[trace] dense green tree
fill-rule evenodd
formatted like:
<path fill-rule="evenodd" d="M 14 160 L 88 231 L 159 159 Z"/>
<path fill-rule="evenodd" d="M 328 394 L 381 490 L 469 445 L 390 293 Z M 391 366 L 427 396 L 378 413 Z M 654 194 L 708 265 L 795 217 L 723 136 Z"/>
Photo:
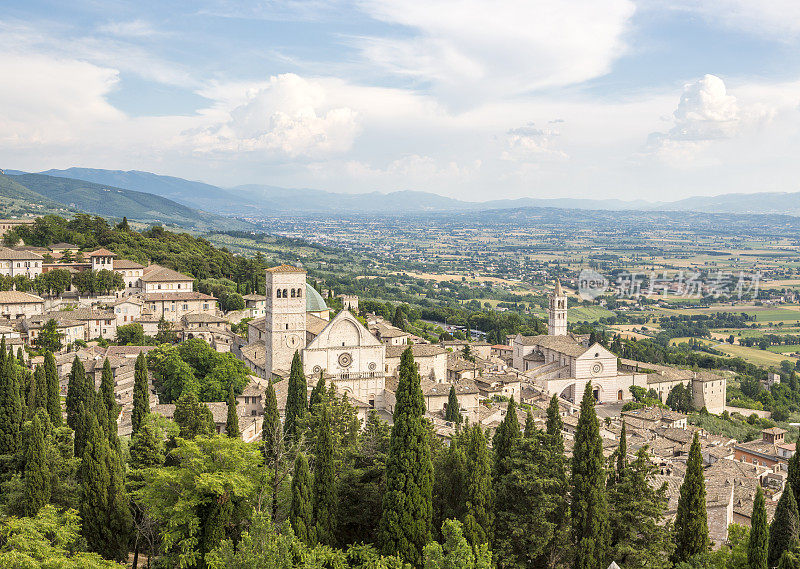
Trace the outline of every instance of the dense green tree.
<path fill-rule="evenodd" d="M 123 472 L 119 454 L 111 450 L 96 417 L 92 416 L 89 432 L 81 465 L 80 476 L 82 486 L 81 517 L 83 521 L 83 534 L 91 550 L 96 552 L 107 558 L 121 561 L 127 559 L 128 551 L 128 540 L 132 526 L 132 519 L 129 501 L 124 485 Z"/>
<path fill-rule="evenodd" d="M 795 538 L 790 548 L 783 553 L 777 566 L 778 569 L 800 569 L 800 542 Z"/>
<path fill-rule="evenodd" d="M 32 409 L 45 409 L 47 412 L 48 406 L 48 391 L 47 380 L 44 368 L 42 365 L 37 365 L 33 374 L 33 381 L 31 384 L 35 393 L 33 401 L 29 402 L 29 407 Z"/>
<path fill-rule="evenodd" d="M 690 388 L 685 387 L 684 385 L 679 383 L 679 384 L 672 388 L 667 396 L 666 405 L 672 410 L 684 413 L 689 413 L 694 411 L 693 396 Z"/>
<path fill-rule="evenodd" d="M 667 504 L 666 487 L 656 487 L 652 480 L 659 469 L 651 462 L 646 449 L 641 448 L 632 463 L 622 465 L 617 461 L 618 468 L 615 481 L 609 490 L 611 550 L 611 557 L 623 567 L 646 567 L 650 569 L 666 569 L 671 566 L 670 557 L 673 548 L 669 528 L 663 523 L 664 514 Z M 620 438 L 620 451 L 625 447 Z"/>
<path fill-rule="evenodd" d="M 432 494 L 433 500 L 433 526 L 440 529 L 446 519 L 463 519 L 466 513 L 467 468 L 462 436 L 455 436 L 449 446 L 436 454 L 433 460 L 434 473 Z"/>
<path fill-rule="evenodd" d="M 491 464 L 487 441 L 480 425 L 476 424 L 466 428 L 464 436 L 466 451 L 466 514 L 464 518 L 464 531 L 466 539 L 474 546 L 490 542 L 493 531 L 493 510 Z"/>
<path fill-rule="evenodd" d="M 120 449 L 118 435 L 117 421 L 119 414 L 119 407 L 116 401 L 114 389 L 114 378 L 108 358 L 106 358 L 102 370 L 100 390 L 98 394 L 101 398 L 103 407 L 107 416 L 106 423 L 107 432 L 110 448 L 118 452 Z"/>
<path fill-rule="evenodd" d="M 386 490 L 384 497 L 379 539 L 382 551 L 388 555 L 397 555 L 406 562 L 419 567 L 422 562 L 422 549 L 430 538 L 432 513 L 431 509 L 433 474 L 427 428 L 424 421 L 425 405 L 421 387 L 421 379 L 410 346 L 402 354 L 398 372 L 399 376 L 389 453 L 386 470 Z"/>
<path fill-rule="evenodd" d="M 710 544 L 707 524 L 706 493 L 700 443 L 697 433 L 695 433 L 688 457 L 686 472 L 680 491 L 675 524 L 675 550 L 673 556 L 675 562 L 685 561 L 697 555 L 706 553 Z"/>
<path fill-rule="evenodd" d="M 794 493 L 796 502 L 800 504 L 800 453 L 794 453 L 788 462 L 788 466 L 786 486 L 792 488 Z"/>
<path fill-rule="evenodd" d="M 208 411 L 208 407 L 204 404 L 199 402 L 195 394 L 191 391 L 183 394 L 177 402 L 174 413 L 174 420 L 179 426 L 179 436 L 185 439 L 192 439 L 197 436 L 210 434 L 215 431 L 213 417 L 209 422 Z"/>
<path fill-rule="evenodd" d="M 328 404 L 321 404 L 317 411 L 319 418 L 317 429 L 313 474 L 313 508 L 316 531 L 316 538 L 319 543 L 331 546 L 335 544 L 337 520 L 337 497 L 334 459 L 336 452 L 333 434 L 331 428 L 330 410 Z"/>
<path fill-rule="evenodd" d="M 400 329 L 401 330 L 405 331 L 406 324 L 406 320 L 402 308 L 398 305 L 395 310 L 392 320 L 392 325 Z"/>
<path fill-rule="evenodd" d="M 339 543 L 377 543 L 381 516 L 387 455 L 389 450 L 390 426 L 373 411 L 369 413 L 363 430 L 358 436 L 355 444 L 345 448 L 339 486 L 338 525 Z"/>
<path fill-rule="evenodd" d="M 571 513 L 573 542 L 575 549 L 574 569 L 602 569 L 608 564 L 609 526 L 607 500 L 605 492 L 606 471 L 598 422 L 595 410 L 595 401 L 591 382 L 587 382 L 581 403 L 580 414 L 576 430 L 572 462 L 572 496 Z"/>
<path fill-rule="evenodd" d="M 316 406 L 322 403 L 325 398 L 326 392 L 326 383 L 322 372 L 320 372 L 318 380 L 316 384 L 312 389 L 309 399 L 309 409 L 312 414 L 315 413 Z"/>
<path fill-rule="evenodd" d="M 461 423 L 462 417 L 456 391 L 454 385 L 451 385 L 449 393 L 445 416 L 445 420 L 457 423 Z"/>
<path fill-rule="evenodd" d="M 239 427 L 238 414 L 236 409 L 237 404 L 233 389 L 233 385 L 231 383 L 227 400 L 226 434 L 228 437 L 235 438 L 239 438 L 241 435 Z"/>
<path fill-rule="evenodd" d="M 489 569 L 493 567 L 492 556 L 487 544 L 474 548 L 464 536 L 462 524 L 456 520 L 448 520 L 443 523 L 441 530 L 444 540 L 443 545 L 433 541 L 424 547 L 424 569 Z"/>
<path fill-rule="evenodd" d="M 36 515 L 41 508 L 50 501 L 51 493 L 51 479 L 47 464 L 44 428 L 42 421 L 42 414 L 35 413 L 28 429 L 25 457 L 24 482 L 25 486 L 24 499 L 24 505 L 25 515 L 32 517 Z"/>
<path fill-rule="evenodd" d="M 73 509 L 61 511 L 56 505 L 46 505 L 33 517 L 8 517 L 3 520 L 2 533 L 0 540 L 0 567 L 18 569 L 50 568 L 109 569 L 125 569 L 125 566 L 103 559 L 99 554 L 82 551 L 81 521 L 77 511 Z"/>
<path fill-rule="evenodd" d="M 157 386 L 161 401 L 168 403 L 177 401 L 185 392 L 193 392 L 200 401 L 200 386 L 193 367 L 181 355 L 177 349 L 173 347 L 166 349 L 162 346 L 151 351 L 148 355 L 148 362 L 153 371 L 154 382 Z M 214 400 L 220 401 L 221 397 Z"/>
<path fill-rule="evenodd" d="M 291 489 L 291 502 L 289 514 L 289 519 L 295 535 L 305 544 L 313 546 L 316 542 L 316 530 L 314 522 L 314 514 L 311 494 L 312 486 L 308 463 L 304 453 L 300 452 L 297 456 L 294 465 L 294 474 Z"/>
<path fill-rule="evenodd" d="M 116 342 L 120 345 L 134 345 L 139 346 L 147 343 L 142 324 L 134 322 L 134 323 L 122 325 L 117 327 L 116 336 Z"/>
<path fill-rule="evenodd" d="M 24 408 L 20 393 L 19 378 L 19 371 L 14 358 L 6 354 L 4 337 L 0 349 L 4 356 L 0 366 L 0 455 L 14 456 L 21 448 L 22 442 L 21 431 Z"/>
<path fill-rule="evenodd" d="M 37 348 L 53 352 L 58 352 L 63 346 L 61 339 L 63 335 L 58 330 L 58 325 L 55 319 L 49 319 L 45 324 L 35 339 L 34 342 Z"/>
<path fill-rule="evenodd" d="M 206 561 L 202 558 L 218 545 L 216 538 L 238 536 L 248 523 L 258 497 L 258 492 L 263 482 L 262 460 L 258 448 L 240 440 L 222 436 L 199 436 L 192 439 L 176 438 L 164 467 L 143 470 L 141 487 L 135 491 L 135 499 L 158 525 L 163 556 L 159 561 L 161 567 L 202 567 Z"/>
<path fill-rule="evenodd" d="M 504 462 L 510 456 L 513 446 L 521 437 L 521 431 L 516 411 L 517 410 L 515 399 L 511 398 L 508 404 L 507 411 L 503 421 L 497 429 L 493 439 L 494 461 L 494 477 L 498 482 L 507 471 Z"/>
<path fill-rule="evenodd" d="M 534 419 L 533 415 L 528 408 L 526 415 L 526 419 L 524 428 L 523 433 L 525 437 L 530 437 L 534 435 L 537 430 Z"/>
<path fill-rule="evenodd" d="M 784 553 L 792 547 L 793 542 L 797 540 L 800 529 L 800 522 L 798 518 L 798 511 L 793 492 L 784 491 L 780 498 L 771 524 L 769 528 L 767 565 L 772 568 L 777 565 Z"/>
<path fill-rule="evenodd" d="M 66 405 L 67 425 L 74 430 L 76 429 L 76 422 L 78 418 L 78 406 L 80 402 L 87 403 L 89 399 L 88 389 L 89 385 L 83 364 L 76 354 L 73 360 L 70 373 L 69 372 L 66 400 Z"/>
<path fill-rule="evenodd" d="M 54 427 L 59 427 L 62 423 L 62 415 L 60 391 L 58 374 L 55 359 L 52 352 L 46 351 L 44 355 L 44 367 L 47 389 L 47 407 L 51 422 Z"/>
<path fill-rule="evenodd" d="M 130 446 L 130 465 L 132 469 L 140 469 L 153 467 L 162 465 L 165 459 L 164 452 L 164 447 L 163 434 L 156 424 L 154 415 L 146 415 L 137 432 L 132 436 Z"/>
<path fill-rule="evenodd" d="M 136 359 L 134 373 L 133 406 L 131 417 L 132 427 L 132 435 L 137 433 L 144 419 L 149 412 L 149 400 L 150 396 L 148 382 L 147 364 L 144 352 L 140 352 Z"/>
<path fill-rule="evenodd" d="M 172 325 L 165 318 L 162 314 L 158 324 L 155 340 L 158 344 L 162 344 L 173 343 L 175 340 L 175 333 L 172 329 Z"/>
<path fill-rule="evenodd" d="M 612 474 L 610 473 L 608 481 L 610 486 L 620 481 L 626 473 L 628 465 L 627 440 L 627 434 L 626 423 L 623 419 L 620 435 L 620 443 L 614 455 L 615 463 Z"/>
<path fill-rule="evenodd" d="M 307 390 L 307 384 L 299 352 L 296 351 L 292 361 L 288 382 L 288 390 L 284 423 L 284 435 L 287 440 L 297 441 L 301 433 L 299 431 L 308 409 Z"/>
<path fill-rule="evenodd" d="M 268 461 L 272 461 L 276 458 L 278 441 L 281 436 L 280 432 L 281 428 L 279 412 L 277 408 L 277 403 L 275 390 L 272 382 L 269 382 L 264 394 L 264 413 L 262 427 L 262 436 L 263 452 L 265 457 Z"/>
<path fill-rule="evenodd" d="M 769 534 L 765 501 L 764 494 L 759 484 L 755 496 L 751 518 L 751 529 L 749 535 L 747 550 L 747 564 L 749 569 L 768 569 L 768 556 Z"/>

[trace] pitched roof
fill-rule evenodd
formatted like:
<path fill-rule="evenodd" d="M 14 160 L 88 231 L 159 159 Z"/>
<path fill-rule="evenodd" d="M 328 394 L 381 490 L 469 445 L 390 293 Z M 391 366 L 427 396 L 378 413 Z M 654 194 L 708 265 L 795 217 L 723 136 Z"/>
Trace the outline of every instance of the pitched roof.
<path fill-rule="evenodd" d="M 42 255 L 36 253 L 28 250 L 23 250 L 7 248 L 0 248 L 0 260 L 39 260 L 43 259 Z"/>
<path fill-rule="evenodd" d="M 193 292 L 187 291 L 185 292 L 160 292 L 144 293 L 144 299 L 147 303 L 149 301 L 196 300 L 218 300 L 214 297 L 195 291 Z"/>
<path fill-rule="evenodd" d="M 265 270 L 272 273 L 305 273 L 306 270 L 296 266 L 285 264 L 274 267 L 268 268 Z"/>
<path fill-rule="evenodd" d="M 143 269 L 144 266 L 134 261 L 126 259 L 115 259 L 113 263 L 114 269 Z"/>
<path fill-rule="evenodd" d="M 38 303 L 42 303 L 45 301 L 40 297 L 32 294 L 16 291 L 0 291 L 0 304 L 15 304 Z"/>
<path fill-rule="evenodd" d="M 443 355 L 449 352 L 440 346 L 432 344 L 411 344 L 412 353 L 415 358 L 422 357 L 431 357 L 439 355 Z M 386 358 L 400 358 L 402 354 L 410 345 L 405 345 L 391 346 L 386 346 Z"/>
<path fill-rule="evenodd" d="M 100 248 L 87 254 L 86 256 L 90 258 L 92 257 L 101 256 L 112 256 L 112 257 L 116 256 L 116 254 L 104 248 Z"/>
<path fill-rule="evenodd" d="M 157 265 L 151 265 L 145 268 L 143 275 L 140 279 L 144 282 L 152 282 L 193 281 L 194 278 L 183 274 L 171 269 Z"/>

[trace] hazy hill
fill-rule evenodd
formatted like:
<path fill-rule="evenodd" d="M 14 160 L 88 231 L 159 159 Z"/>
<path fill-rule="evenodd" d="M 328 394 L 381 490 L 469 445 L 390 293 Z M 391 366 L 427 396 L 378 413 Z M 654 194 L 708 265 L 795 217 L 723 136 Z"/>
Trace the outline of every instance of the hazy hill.
<path fill-rule="evenodd" d="M 374 192 L 350 194 L 303 188 L 292 189 L 262 184 L 248 184 L 225 189 L 201 182 L 137 171 L 126 171 L 80 168 L 71 168 L 64 170 L 49 170 L 41 174 L 71 178 L 161 196 L 190 208 L 198 208 L 224 215 L 254 216 L 318 214 L 417 213 L 443 211 L 464 211 L 540 207 L 593 210 L 692 211 L 708 213 L 760 213 L 800 215 L 800 193 L 782 193 L 724 194 L 712 197 L 694 197 L 672 202 L 650 202 L 643 200 L 634 200 L 563 198 L 525 198 L 492 200 L 484 202 L 470 202 L 438 195 L 434 193 L 408 190 L 385 193 Z"/>
<path fill-rule="evenodd" d="M 19 193 L 19 186 L 28 191 L 26 199 L 34 200 L 43 198 L 82 211 L 103 216 L 125 217 L 143 222 L 172 224 L 200 229 L 221 226 L 232 229 L 249 227 L 245 223 L 196 210 L 157 195 L 67 178 L 35 174 L 21 174 L 7 177 L 16 182 L 15 189 Z"/>

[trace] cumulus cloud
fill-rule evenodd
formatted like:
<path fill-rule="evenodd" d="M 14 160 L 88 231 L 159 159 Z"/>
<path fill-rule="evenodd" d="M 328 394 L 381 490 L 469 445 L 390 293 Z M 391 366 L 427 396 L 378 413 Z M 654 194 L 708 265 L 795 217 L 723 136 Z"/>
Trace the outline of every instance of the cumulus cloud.
<path fill-rule="evenodd" d="M 528 123 L 527 125 L 509 130 L 506 135 L 506 148 L 502 154 L 502 159 L 524 162 L 547 160 L 560 160 L 568 158 L 566 153 L 555 147 L 555 141 L 561 134 L 556 128 L 537 128 L 534 123 Z"/>
<path fill-rule="evenodd" d="M 370 37 L 359 38 L 358 44 L 367 59 L 390 72 L 429 82 L 445 91 L 457 92 L 469 87 L 472 96 L 482 93 L 516 94 L 538 88 L 574 84 L 605 74 L 625 49 L 623 37 L 636 8 L 631 0 L 610 0 L 603 2 L 592 0 L 513 0 L 502 2 L 486 2 L 481 0 L 362 0 L 361 7 L 376 19 L 407 28 L 413 35 Z"/>
<path fill-rule="evenodd" d="M 762 104 L 741 105 L 735 96 L 728 93 L 724 81 L 719 77 L 707 74 L 703 78 L 685 85 L 681 98 L 672 118 L 673 126 L 667 133 L 653 133 L 648 137 L 647 152 L 662 157 L 666 162 L 691 160 L 693 154 L 714 141 L 734 138 L 746 129 L 754 127 L 767 121 L 772 117 L 775 111 Z"/>
<path fill-rule="evenodd" d="M 331 106 L 325 89 L 320 83 L 302 78 L 294 74 L 285 74 L 271 77 L 268 83 L 250 95 L 246 101 L 230 111 L 228 121 L 191 133 L 195 152 L 258 152 L 277 157 L 304 157 L 317 158 L 348 151 L 359 131 L 358 113 L 354 109 L 344 106 Z"/>

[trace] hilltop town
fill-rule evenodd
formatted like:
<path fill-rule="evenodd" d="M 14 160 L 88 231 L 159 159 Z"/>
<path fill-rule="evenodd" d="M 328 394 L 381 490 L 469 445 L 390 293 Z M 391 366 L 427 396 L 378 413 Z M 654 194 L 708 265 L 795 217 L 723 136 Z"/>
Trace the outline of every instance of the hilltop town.
<path fill-rule="evenodd" d="M 252 444 L 260 442 L 264 433 L 265 393 L 272 384 L 280 417 L 285 418 L 294 360 L 299 357 L 309 397 L 321 381 L 350 405 L 361 429 L 374 416 L 391 425 L 395 413 L 402 356 L 409 349 L 421 378 L 426 417 L 437 438 L 449 445 L 464 424 L 478 425 L 492 434 L 507 421 L 510 408 L 522 429 L 530 418 L 537 428 L 546 428 L 547 412 L 555 396 L 562 423 L 565 457 L 572 457 L 581 401 L 589 388 L 596 406 L 604 457 L 611 458 L 624 441 L 631 459 L 643 448 L 658 470 L 650 483 L 666 488 L 665 519 L 674 518 L 693 437 L 698 434 L 704 470 L 709 534 L 716 548 L 727 542 L 730 524 L 750 525 L 756 491 L 761 487 L 770 520 L 787 482 L 787 464 L 796 449 L 786 438 L 786 431 L 765 421 L 762 434 L 754 440 L 739 440 L 689 422 L 686 412 L 693 409 L 705 416 L 727 416 L 738 411 L 725 405 L 729 371 L 666 366 L 623 357 L 605 337 L 573 332 L 567 317 L 567 293 L 556 280 L 549 296 L 546 334 L 508 334 L 506 343 L 494 344 L 462 334 L 460 340 L 447 333 L 434 342 L 406 330 L 402 311 L 392 320 L 363 308 L 372 305 L 353 295 L 315 288 L 306 269 L 287 263 L 265 269 L 263 289 L 242 295 L 243 305 L 222 311 L 220 299 L 196 290 L 196 278 L 157 264 L 141 264 L 101 247 L 87 252 L 68 242 L 40 247 L 22 245 L 0 248 L 0 274 L 10 285 L 0 292 L 0 337 L 32 367 L 43 363 L 42 348 L 54 350 L 61 395 L 66 397 L 76 360 L 99 387 L 105 363 L 110 365 L 118 410 L 117 429 L 120 436 L 131 436 L 137 357 L 149 354 L 148 398 L 151 412 L 170 420 L 175 419 L 177 398 L 164 391 L 167 374 L 155 356 L 171 345 L 216 354 L 214 362 L 236 376 L 235 407 L 241 439 Z M 230 422 L 231 403 L 223 389 L 216 400 L 206 399 L 217 433 L 224 434 Z"/>

